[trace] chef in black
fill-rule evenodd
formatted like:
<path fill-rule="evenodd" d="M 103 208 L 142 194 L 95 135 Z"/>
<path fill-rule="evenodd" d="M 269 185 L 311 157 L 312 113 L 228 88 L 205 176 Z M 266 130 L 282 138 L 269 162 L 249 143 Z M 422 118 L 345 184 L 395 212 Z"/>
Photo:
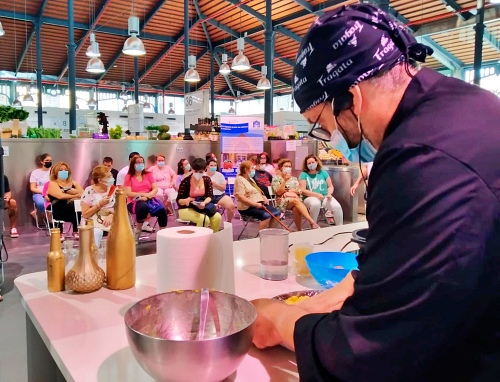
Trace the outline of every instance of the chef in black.
<path fill-rule="evenodd" d="M 254 342 L 260 348 L 282 344 L 295 349 L 301 381 L 402 381 L 500 381 L 500 101 L 495 95 L 480 88 L 417 66 L 431 50 L 420 44 L 384 12 L 368 5 L 353 5 L 328 12 L 317 20 L 304 38 L 297 59 L 294 75 L 294 97 L 304 116 L 315 125 L 312 134 L 323 139 L 330 139 L 338 146 L 345 142 L 353 156 L 356 152 L 361 161 L 369 161 L 371 152 L 376 154 L 368 188 L 367 218 L 369 227 L 365 252 L 358 257 L 359 271 L 348 276 L 341 284 L 300 306 L 287 306 L 278 301 L 263 299 L 254 302 L 258 312 Z"/>

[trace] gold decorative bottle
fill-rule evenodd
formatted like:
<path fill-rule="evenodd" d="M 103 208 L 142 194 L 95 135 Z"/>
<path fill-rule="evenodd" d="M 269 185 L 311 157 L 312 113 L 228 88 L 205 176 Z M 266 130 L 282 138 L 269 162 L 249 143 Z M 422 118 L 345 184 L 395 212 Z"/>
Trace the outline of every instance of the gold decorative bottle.
<path fill-rule="evenodd" d="M 91 233 L 92 231 L 91 246 L 91 252 L 93 255 L 96 262 L 97 264 L 98 258 L 98 248 L 95 242 L 94 229 L 94 221 L 91 219 L 85 219 L 85 226 L 88 226 L 92 228 Z"/>
<path fill-rule="evenodd" d="M 72 269 L 66 274 L 66 284 L 69 289 L 79 293 L 87 293 L 95 291 L 102 287 L 104 280 L 104 271 L 98 266 L 93 254 L 91 251 L 91 244 L 94 240 L 93 231 L 93 227 L 87 226 L 80 226 L 79 228 L 80 244 L 78 257 Z"/>
<path fill-rule="evenodd" d="M 119 188 L 116 192 L 115 210 L 112 225 L 107 240 L 106 267 L 107 285 L 109 289 L 120 290 L 132 288 L 135 284 L 136 274 L 135 266 L 136 256 L 136 250 L 135 239 L 128 215 L 125 191 Z"/>
<path fill-rule="evenodd" d="M 61 251 L 60 236 L 60 228 L 50 229 L 50 249 L 47 256 L 47 283 L 49 292 L 59 292 L 65 290 L 65 260 L 63 252 Z"/>

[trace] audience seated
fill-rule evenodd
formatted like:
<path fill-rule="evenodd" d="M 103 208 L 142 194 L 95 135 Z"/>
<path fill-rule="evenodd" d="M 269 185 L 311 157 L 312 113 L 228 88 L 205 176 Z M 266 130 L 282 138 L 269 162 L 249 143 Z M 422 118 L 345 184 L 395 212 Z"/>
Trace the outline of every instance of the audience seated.
<path fill-rule="evenodd" d="M 276 175 L 274 166 L 272 164 L 269 155 L 265 152 L 263 152 L 258 156 L 259 160 L 258 158 L 259 161 L 256 169 L 270 173 L 272 176 Z"/>
<path fill-rule="evenodd" d="M 212 202 L 221 207 L 225 209 L 227 216 L 227 221 L 231 222 L 234 215 L 234 209 L 235 207 L 232 199 L 225 193 L 227 182 L 223 174 L 217 171 L 217 161 L 212 158 L 207 163 L 207 172 L 204 174 L 210 178 L 212 183 L 214 196 L 213 197 Z"/>
<path fill-rule="evenodd" d="M 134 151 L 129 154 L 129 163 L 119 171 L 117 176 L 116 179 L 116 185 L 119 186 L 123 186 L 124 184 L 125 178 L 128 173 L 130 166 L 130 162 L 133 157 L 137 155 L 141 155 L 139 153 Z"/>
<path fill-rule="evenodd" d="M 12 198 L 12 194 L 11 192 L 8 178 L 4 174 L 4 195 L 5 209 L 8 213 L 10 224 L 10 238 L 18 238 L 19 234 L 17 230 L 18 206 L 16 200 Z"/>
<path fill-rule="evenodd" d="M 255 170 L 253 178 L 255 182 L 259 187 L 262 191 L 266 197 L 266 198 L 271 199 L 269 192 L 269 188 L 272 183 L 273 175 L 266 170 L 267 166 L 264 159 L 258 159 L 265 163 L 261 164 L 257 164 L 255 167 Z M 274 167 L 273 172 L 274 174 Z"/>
<path fill-rule="evenodd" d="M 110 171 L 112 176 L 114 179 L 114 185 L 116 185 L 116 183 L 118 175 L 118 170 L 114 169 L 113 166 L 113 160 L 111 157 L 107 156 L 108 157 L 104 157 L 103 161 L 103 165 L 107 167 Z"/>
<path fill-rule="evenodd" d="M 151 167 L 149 170 L 153 175 L 156 185 L 157 183 L 158 190 L 157 197 L 163 201 L 165 206 L 168 208 L 168 195 L 176 192 L 175 188 L 175 184 L 176 174 L 172 168 L 167 164 L 165 162 L 165 156 L 160 154 L 156 156 L 156 165 Z"/>
<path fill-rule="evenodd" d="M 188 160 L 183 158 L 178 162 L 177 167 L 177 175 L 174 186 L 177 191 L 179 190 L 179 187 L 182 181 L 188 176 L 192 173 L 191 168 L 191 166 Z"/>
<path fill-rule="evenodd" d="M 151 167 L 155 166 L 156 164 L 157 159 L 155 154 L 151 154 L 153 155 L 149 155 L 147 158 L 146 170 L 148 170 L 149 171 Z"/>
<path fill-rule="evenodd" d="M 45 210 L 44 206 L 46 201 L 42 195 L 43 188 L 45 183 L 49 182 L 50 178 L 50 172 L 52 165 L 52 159 L 49 153 L 44 153 L 37 157 L 36 161 L 38 168 L 33 171 L 30 176 L 30 189 L 33 195 L 32 196 L 34 204 L 35 204 L 36 210 L 31 213 L 32 217 L 35 218 L 36 211 L 43 214 Z"/>

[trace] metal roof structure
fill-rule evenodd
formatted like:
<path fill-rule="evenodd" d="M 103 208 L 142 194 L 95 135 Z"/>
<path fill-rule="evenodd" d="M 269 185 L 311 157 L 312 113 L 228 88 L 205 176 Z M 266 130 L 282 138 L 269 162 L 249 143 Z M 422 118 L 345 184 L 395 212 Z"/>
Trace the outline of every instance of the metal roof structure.
<path fill-rule="evenodd" d="M 260 70 L 264 62 L 264 31 L 266 0 L 189 0 L 189 54 L 196 55 L 201 81 L 191 86 L 191 90 L 210 88 L 211 51 L 214 51 L 215 93 L 220 96 L 233 96 L 238 89 L 243 94 L 257 94 L 256 84 L 261 76 Z M 0 71 L 27 73 L 33 73 L 36 67 L 36 24 L 41 25 L 41 53 L 44 82 L 66 83 L 68 65 L 67 58 L 68 25 L 66 0 L 11 0 L 0 2 L 0 19 L 6 34 L 0 38 Z M 77 82 L 119 89 L 120 84 L 130 84 L 133 77 L 134 59 L 121 53 L 123 45 L 128 36 L 127 21 L 132 11 L 132 0 L 77 0 L 74 7 Z M 476 0 L 364 0 L 386 9 L 410 28 L 424 42 L 434 48 L 435 54 L 425 65 L 435 69 L 458 70 L 472 65 L 474 58 L 474 32 Z M 184 0 L 135 0 L 135 13 L 141 19 L 140 36 L 148 54 L 138 59 L 140 90 L 184 94 Z M 275 45 L 274 72 L 274 88 L 277 93 L 290 91 L 293 64 L 301 39 L 317 16 L 335 7 L 358 2 L 335 0 L 272 0 L 272 15 Z M 483 63 L 497 62 L 500 58 L 500 8 L 486 2 Z M 236 41 L 237 37 L 245 37 L 245 53 L 253 67 L 245 72 L 223 76 L 218 73 L 222 53 L 228 54 L 230 60 L 237 54 Z M 92 75 L 85 71 L 88 58 L 85 54 L 92 30 L 96 35 L 106 73 Z"/>

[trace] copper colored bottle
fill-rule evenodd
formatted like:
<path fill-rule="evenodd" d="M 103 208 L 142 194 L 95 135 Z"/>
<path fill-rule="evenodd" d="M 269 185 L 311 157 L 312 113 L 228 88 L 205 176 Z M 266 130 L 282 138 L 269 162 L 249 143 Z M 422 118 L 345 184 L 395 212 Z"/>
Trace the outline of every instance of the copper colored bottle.
<path fill-rule="evenodd" d="M 65 260 L 64 255 L 61 249 L 60 238 L 60 228 L 54 228 L 50 230 L 50 249 L 47 256 L 47 283 L 49 292 L 59 292 L 65 290 Z"/>
<path fill-rule="evenodd" d="M 135 263 L 136 259 L 136 250 L 135 239 L 128 215 L 125 191 L 122 189 L 116 189 L 116 195 L 115 210 L 112 225 L 107 239 L 106 268 L 107 285 L 109 289 L 120 290 L 132 288 L 135 285 L 136 275 Z"/>
<path fill-rule="evenodd" d="M 79 228 L 80 244 L 78 257 L 72 269 L 67 273 L 66 280 L 66 284 L 69 289 L 79 293 L 87 293 L 95 291 L 102 287 L 104 280 L 104 271 L 98 266 L 93 254 L 91 251 L 91 244 L 94 240 L 93 231 L 93 227 L 87 226 L 80 226 Z"/>

